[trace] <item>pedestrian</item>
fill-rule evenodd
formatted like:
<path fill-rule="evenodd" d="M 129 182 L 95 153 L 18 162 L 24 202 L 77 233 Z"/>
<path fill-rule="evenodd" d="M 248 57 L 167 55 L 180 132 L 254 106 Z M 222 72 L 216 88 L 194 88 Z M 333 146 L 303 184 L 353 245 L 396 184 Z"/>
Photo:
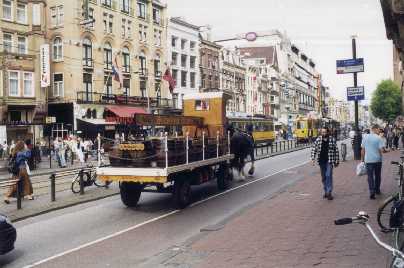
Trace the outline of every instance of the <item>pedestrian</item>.
<path fill-rule="evenodd" d="M 380 195 L 381 193 L 380 187 L 381 185 L 382 156 L 384 148 L 383 140 L 379 136 L 379 127 L 375 124 L 372 128 L 372 133 L 366 136 L 362 142 L 361 162 L 365 162 L 368 176 L 368 183 L 370 195 L 370 199 L 375 199 L 375 194 Z"/>
<path fill-rule="evenodd" d="M 59 138 L 58 142 L 59 146 L 58 154 L 59 156 L 60 166 L 61 168 L 65 168 L 66 166 L 66 160 L 65 156 L 66 146 L 62 138 Z"/>
<path fill-rule="evenodd" d="M 30 170 L 34 170 L 35 168 L 35 162 L 34 157 L 33 146 L 30 139 L 28 139 L 25 141 L 26 149 L 30 152 L 29 157 L 27 162 Z"/>
<path fill-rule="evenodd" d="M 7 142 L 8 141 L 4 141 L 3 146 L 3 158 L 7 158 L 9 157 L 9 153 L 8 149 L 9 150 Z"/>
<path fill-rule="evenodd" d="M 18 182 L 10 187 L 9 191 L 6 194 L 4 200 L 5 203 L 9 205 L 11 197 L 16 197 L 17 191 L 17 187 L 21 186 L 22 192 L 22 197 L 27 196 L 30 201 L 34 199 L 33 195 L 33 191 L 32 184 L 29 177 L 27 170 L 27 162 L 30 155 L 30 151 L 26 149 L 23 141 L 18 141 L 13 150 L 11 157 L 10 166 L 12 177 L 13 180 L 18 180 Z"/>
<path fill-rule="evenodd" d="M 394 131 L 394 135 L 393 142 L 395 150 L 398 150 L 399 149 L 399 145 L 400 133 L 398 128 L 395 128 Z"/>
<path fill-rule="evenodd" d="M 11 156 L 16 145 L 15 146 L 15 142 L 16 141 L 12 140 L 9 148 L 9 156 Z"/>
<path fill-rule="evenodd" d="M 387 141 L 387 148 L 392 149 L 393 149 L 393 142 L 394 134 L 392 130 L 393 129 L 388 128 L 387 131 L 386 137 Z"/>
<path fill-rule="evenodd" d="M 311 159 L 314 166 L 317 160 L 318 165 L 319 163 L 321 174 L 324 191 L 323 199 L 333 200 L 333 194 L 332 196 L 333 186 L 333 168 L 339 166 L 339 153 L 337 144 L 335 139 L 330 133 L 328 128 L 321 128 L 321 135 L 316 139 L 312 148 L 311 155 Z"/>

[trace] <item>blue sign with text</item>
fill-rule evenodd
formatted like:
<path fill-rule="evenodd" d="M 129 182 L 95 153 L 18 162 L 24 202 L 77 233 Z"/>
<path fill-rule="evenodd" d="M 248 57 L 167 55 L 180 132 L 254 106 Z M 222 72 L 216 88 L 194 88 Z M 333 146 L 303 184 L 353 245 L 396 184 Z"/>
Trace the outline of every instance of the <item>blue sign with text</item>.
<path fill-rule="evenodd" d="M 357 59 L 337 60 L 336 64 L 337 66 L 337 74 L 355 73 L 360 72 L 364 72 L 364 60 L 363 58 L 359 58 Z"/>
<path fill-rule="evenodd" d="M 348 87 L 347 90 L 347 97 L 348 101 L 358 101 L 363 100 L 365 99 L 364 88 L 363 86 L 359 87 Z"/>

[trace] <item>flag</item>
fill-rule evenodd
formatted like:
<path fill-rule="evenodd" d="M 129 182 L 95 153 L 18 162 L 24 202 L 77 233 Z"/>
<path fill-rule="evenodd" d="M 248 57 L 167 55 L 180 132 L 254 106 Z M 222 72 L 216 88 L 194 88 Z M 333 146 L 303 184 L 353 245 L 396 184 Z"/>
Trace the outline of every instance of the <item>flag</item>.
<path fill-rule="evenodd" d="M 121 71 L 120 73 L 119 67 L 117 62 L 117 58 L 115 55 L 114 63 L 112 65 L 112 75 L 114 80 L 118 82 L 119 82 L 120 86 L 121 89 L 122 87 L 122 85 L 123 81 Z"/>
<path fill-rule="evenodd" d="M 176 82 L 174 78 L 172 76 L 170 71 L 170 67 L 169 69 L 168 67 L 164 74 L 163 78 L 166 82 L 167 80 L 169 84 L 169 89 L 171 94 L 172 94 L 174 89 L 176 86 Z"/>

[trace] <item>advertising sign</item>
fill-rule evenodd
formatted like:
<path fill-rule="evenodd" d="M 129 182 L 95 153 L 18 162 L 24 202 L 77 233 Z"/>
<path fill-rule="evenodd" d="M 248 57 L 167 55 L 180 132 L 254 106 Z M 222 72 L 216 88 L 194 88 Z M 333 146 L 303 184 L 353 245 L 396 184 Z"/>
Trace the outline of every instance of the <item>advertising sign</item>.
<path fill-rule="evenodd" d="M 41 78 L 41 87 L 48 87 L 50 84 L 50 61 L 49 56 L 50 58 L 49 51 L 49 44 L 44 44 L 40 46 L 40 68 L 41 74 L 40 72 Z"/>
<path fill-rule="evenodd" d="M 348 101 L 356 101 L 363 100 L 365 99 L 364 88 L 363 86 L 359 87 L 348 87 L 347 90 L 347 97 Z"/>
<path fill-rule="evenodd" d="M 364 72 L 364 60 L 363 58 L 359 58 L 357 59 L 337 60 L 336 64 L 337 66 L 337 74 L 342 74 L 353 73 Z"/>

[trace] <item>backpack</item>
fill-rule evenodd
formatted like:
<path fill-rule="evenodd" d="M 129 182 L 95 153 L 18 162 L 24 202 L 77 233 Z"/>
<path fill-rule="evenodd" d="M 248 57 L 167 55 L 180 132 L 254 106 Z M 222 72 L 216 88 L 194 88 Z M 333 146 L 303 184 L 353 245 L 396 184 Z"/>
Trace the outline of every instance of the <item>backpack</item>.
<path fill-rule="evenodd" d="M 17 175 L 19 171 L 19 169 L 16 162 L 16 157 L 14 156 L 15 157 L 11 157 L 8 163 L 8 172 L 12 174 Z"/>
<path fill-rule="evenodd" d="M 400 228 L 403 226 L 404 220 L 404 200 L 394 201 L 393 205 L 391 209 L 390 221 L 389 222 L 390 228 Z"/>

